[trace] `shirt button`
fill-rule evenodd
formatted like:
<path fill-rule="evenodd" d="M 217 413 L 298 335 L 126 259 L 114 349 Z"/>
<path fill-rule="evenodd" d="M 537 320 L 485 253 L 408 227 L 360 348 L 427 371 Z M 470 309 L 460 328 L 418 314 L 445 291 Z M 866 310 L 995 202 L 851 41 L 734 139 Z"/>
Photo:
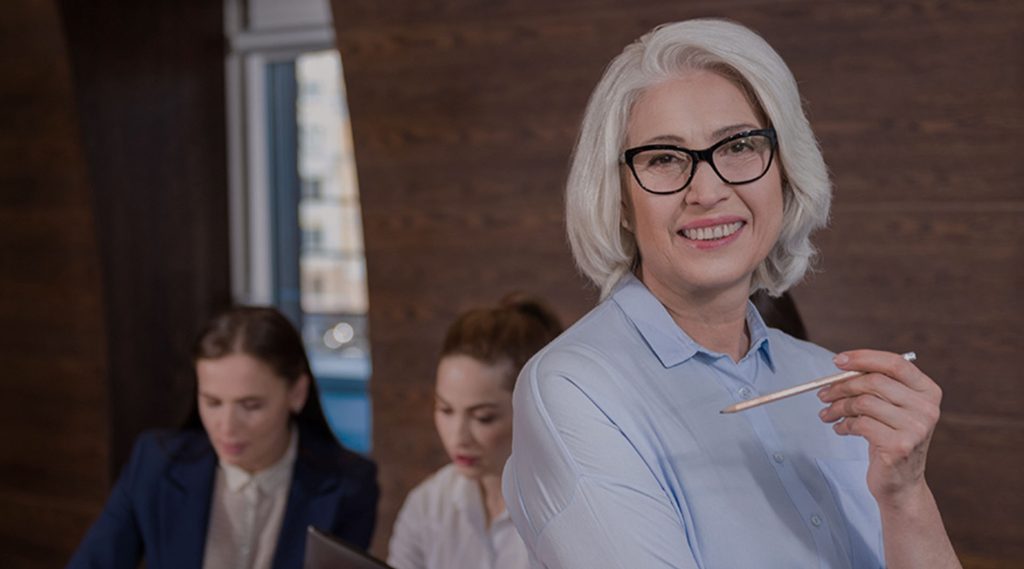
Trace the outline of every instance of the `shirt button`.
<path fill-rule="evenodd" d="M 815 514 L 810 517 L 811 524 L 815 527 L 820 527 L 822 524 L 822 520 L 819 516 Z"/>
<path fill-rule="evenodd" d="M 773 454 L 773 459 L 775 462 L 780 464 L 784 462 L 784 455 L 781 453 L 777 452 Z"/>
<path fill-rule="evenodd" d="M 739 395 L 743 398 L 745 399 L 749 399 L 750 398 L 752 394 L 752 390 L 750 388 L 746 387 L 742 387 L 739 391 Z"/>

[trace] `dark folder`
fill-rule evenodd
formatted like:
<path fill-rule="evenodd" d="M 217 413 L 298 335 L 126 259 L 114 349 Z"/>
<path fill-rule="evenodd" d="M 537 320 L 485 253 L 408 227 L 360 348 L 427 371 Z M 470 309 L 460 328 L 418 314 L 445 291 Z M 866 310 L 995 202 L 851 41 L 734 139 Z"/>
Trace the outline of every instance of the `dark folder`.
<path fill-rule="evenodd" d="M 307 533 L 305 555 L 303 569 L 394 569 L 385 563 L 369 555 L 357 547 L 319 530 L 312 526 L 308 526 Z"/>

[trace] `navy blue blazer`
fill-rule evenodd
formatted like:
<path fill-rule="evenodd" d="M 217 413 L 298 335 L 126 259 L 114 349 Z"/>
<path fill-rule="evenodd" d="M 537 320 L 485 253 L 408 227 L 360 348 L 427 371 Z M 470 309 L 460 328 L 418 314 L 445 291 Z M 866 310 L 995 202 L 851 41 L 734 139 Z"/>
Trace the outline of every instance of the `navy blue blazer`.
<path fill-rule="evenodd" d="M 211 501 L 218 460 L 206 433 L 201 431 L 146 432 L 137 439 L 130 461 L 123 470 L 100 516 L 88 532 L 68 564 L 68 569 L 136 569 L 141 558 L 145 558 L 147 569 L 202 568 Z M 273 569 L 300 569 L 303 561 L 307 525 L 313 525 L 349 542 L 368 548 L 374 526 L 379 490 L 376 479 L 376 467 L 372 462 L 307 429 L 300 429 L 297 455 L 281 529 L 273 559 Z"/>

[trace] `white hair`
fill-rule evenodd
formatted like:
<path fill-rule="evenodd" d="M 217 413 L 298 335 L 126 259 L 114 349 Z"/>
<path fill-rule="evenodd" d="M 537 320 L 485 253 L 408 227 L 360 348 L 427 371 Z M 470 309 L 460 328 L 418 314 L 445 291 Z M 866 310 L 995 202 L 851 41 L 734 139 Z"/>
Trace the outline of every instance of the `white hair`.
<path fill-rule="evenodd" d="M 623 194 L 620 164 L 631 109 L 645 89 L 693 70 L 711 70 L 737 83 L 777 133 L 784 197 L 783 227 L 775 246 L 755 271 L 751 291 L 764 288 L 772 295 L 779 295 L 803 277 L 816 253 L 809 235 L 827 223 L 832 190 L 824 160 L 804 112 L 795 79 L 783 60 L 763 38 L 744 26 L 719 19 L 697 19 L 659 26 L 626 47 L 609 65 L 589 100 L 571 164 L 566 193 L 566 221 L 569 240 L 578 268 L 601 288 L 601 298 L 607 297 L 617 282 L 639 262 L 637 245 L 633 234 L 623 228 Z"/>

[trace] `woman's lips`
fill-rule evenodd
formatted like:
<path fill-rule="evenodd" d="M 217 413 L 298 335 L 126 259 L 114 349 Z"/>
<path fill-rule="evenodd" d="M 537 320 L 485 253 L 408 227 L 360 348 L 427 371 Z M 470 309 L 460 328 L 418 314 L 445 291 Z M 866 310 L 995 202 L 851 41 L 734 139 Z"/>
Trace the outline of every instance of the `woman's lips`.
<path fill-rule="evenodd" d="M 475 465 L 479 462 L 479 458 L 465 455 L 457 455 L 454 457 L 454 461 L 457 465 L 470 467 Z"/>
<path fill-rule="evenodd" d="M 221 443 L 220 446 L 221 450 L 226 454 L 230 456 L 236 456 L 241 455 L 244 451 L 247 445 L 243 443 Z"/>
<path fill-rule="evenodd" d="M 700 227 L 683 229 L 680 233 L 688 239 L 700 241 L 706 241 L 726 238 L 740 230 L 744 224 L 742 221 L 733 221 L 735 222 L 723 223 Z"/>
<path fill-rule="evenodd" d="M 727 245 L 737 239 L 742 233 L 746 225 L 744 221 L 732 220 L 728 222 L 715 224 L 695 223 L 680 230 L 676 233 L 690 245 L 698 249 L 713 249 Z"/>

